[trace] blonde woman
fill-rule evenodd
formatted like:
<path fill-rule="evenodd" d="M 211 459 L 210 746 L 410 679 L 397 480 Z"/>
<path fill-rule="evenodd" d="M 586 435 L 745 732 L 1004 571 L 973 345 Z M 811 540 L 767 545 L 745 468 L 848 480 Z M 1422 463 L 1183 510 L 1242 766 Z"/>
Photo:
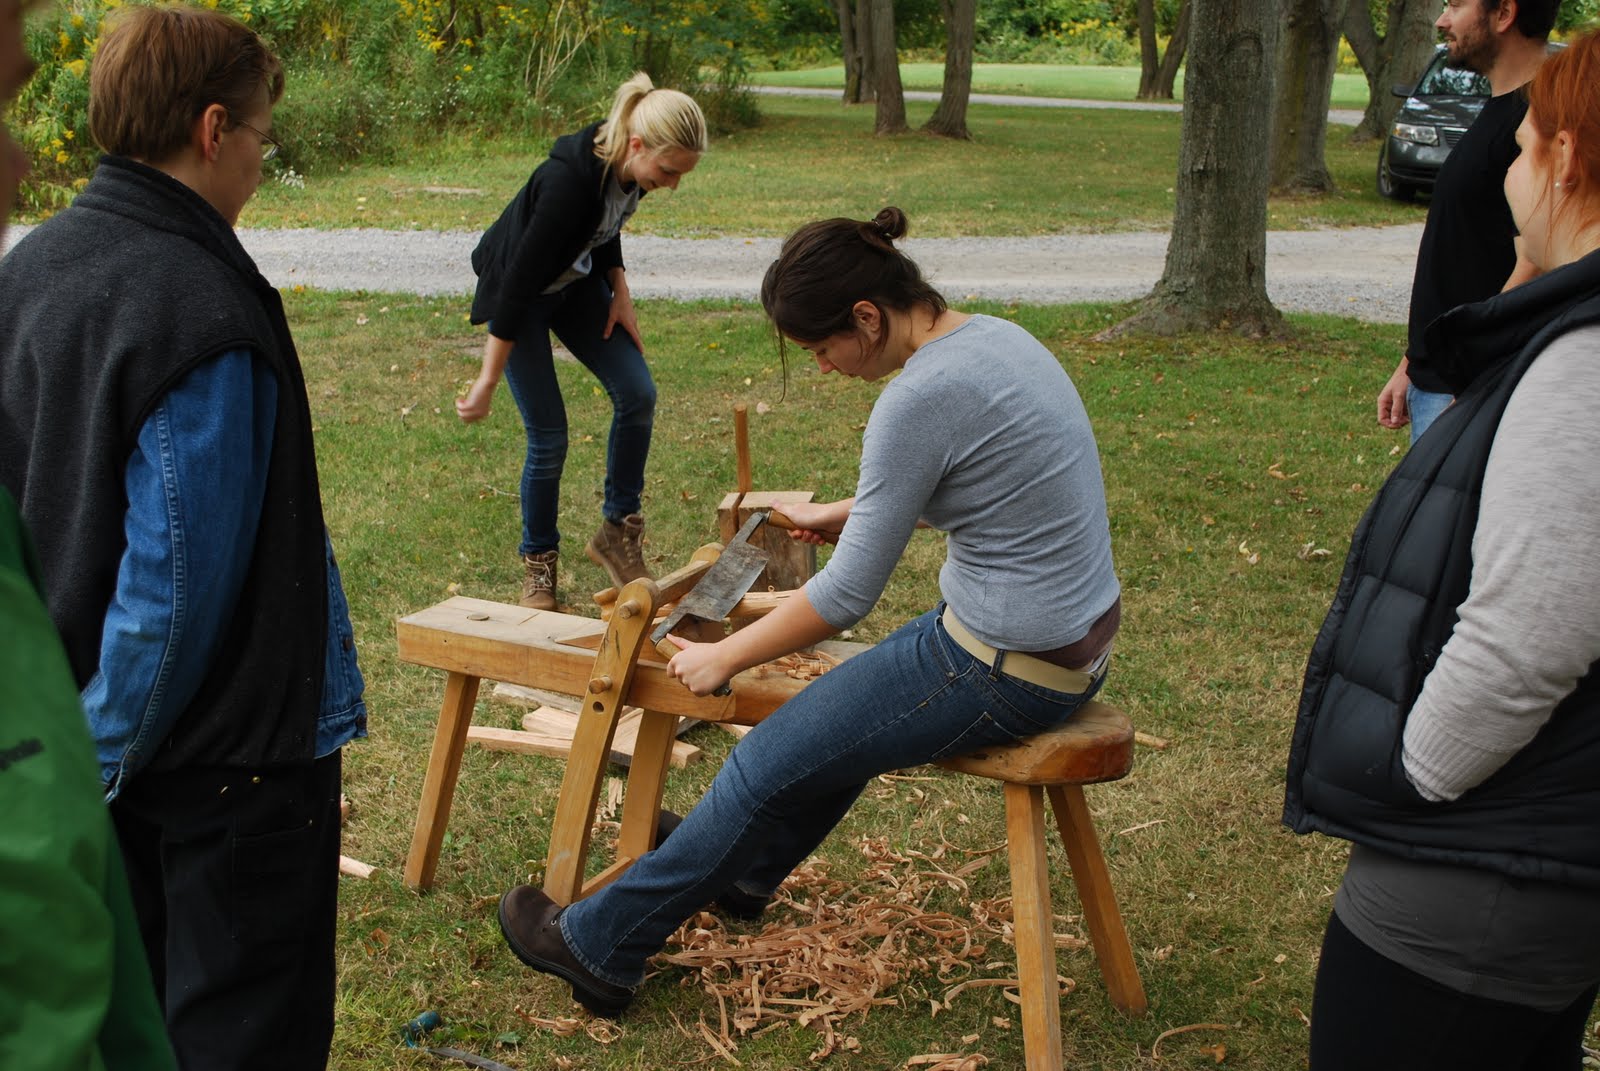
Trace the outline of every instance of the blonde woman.
<path fill-rule="evenodd" d="M 503 374 L 525 422 L 527 449 L 520 488 L 523 518 L 520 549 L 525 571 L 521 603 L 536 609 L 556 608 L 559 485 L 567 449 L 567 417 L 553 363 L 552 333 L 598 378 L 613 403 L 600 527 L 584 550 L 619 585 L 648 574 L 640 547 L 643 525 L 640 507 L 656 397 L 626 279 L 619 234 L 646 192 L 674 188 L 697 164 L 708 143 L 703 114 L 692 98 L 675 90 L 655 88 L 642 72 L 619 87 L 607 120 L 562 137 L 479 242 L 471 259 L 479 280 L 471 312 L 472 323 L 487 323 L 489 332 L 480 375 L 456 405 L 461 420 L 471 423 L 488 415 L 494 390 Z"/>

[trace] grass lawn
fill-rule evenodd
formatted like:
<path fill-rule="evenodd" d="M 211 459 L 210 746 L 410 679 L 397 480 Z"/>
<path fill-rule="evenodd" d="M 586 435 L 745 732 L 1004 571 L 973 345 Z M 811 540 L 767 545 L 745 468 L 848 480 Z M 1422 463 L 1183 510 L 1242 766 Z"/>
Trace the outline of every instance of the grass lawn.
<path fill-rule="evenodd" d="M 1181 117 L 1174 113 L 974 106 L 969 117 L 974 140 L 958 143 L 914 133 L 892 138 L 874 137 L 870 108 L 847 108 L 826 100 L 765 98 L 762 126 L 719 139 L 677 192 L 654 194 L 629 224 L 629 232 L 683 237 L 782 236 L 806 220 L 826 215 L 869 216 L 888 202 L 907 210 L 917 236 L 1020 235 L 1170 228 Z M 310 175 L 302 190 L 269 180 L 247 207 L 240 224 L 255 227 L 382 227 L 480 231 L 490 225 L 549 147 L 545 141 L 504 139 L 487 143 L 462 136 L 420 149 L 400 163 L 366 165 Z M 1269 206 L 1269 226 L 1282 229 L 1421 222 L 1426 208 L 1382 200 L 1372 190 L 1377 144 L 1349 146 L 1342 127 L 1330 130 L 1327 157 L 1340 191 L 1313 199 L 1275 198 Z M 907 109 L 913 126 L 926 121 L 934 105 L 912 102 Z"/>
<path fill-rule="evenodd" d="M 1137 93 L 1141 73 L 1137 67 L 1068 65 L 974 63 L 971 88 L 973 92 L 1098 100 L 1133 101 Z M 800 70 L 758 72 L 751 77 L 759 85 L 841 89 L 845 80 L 842 65 Z M 1358 73 L 1335 73 L 1330 106 L 1343 109 L 1365 109 L 1369 97 L 1365 76 Z M 943 63 L 901 63 L 903 87 L 909 90 L 941 91 L 943 83 Z M 1182 100 L 1184 77 L 1181 70 L 1174 85 L 1177 98 Z"/>
<path fill-rule="evenodd" d="M 1151 1046 L 1165 1030 L 1190 1024 L 1224 1024 L 1167 1038 L 1159 1067 L 1214 1067 L 1219 1043 L 1231 1068 L 1274 1071 L 1303 1065 L 1315 958 L 1345 851 L 1339 842 L 1291 836 L 1279 826 L 1284 760 L 1305 657 L 1334 588 L 1354 523 L 1397 456 L 1404 436 L 1376 428 L 1371 401 L 1402 342 L 1401 328 L 1296 317 L 1297 339 L 1265 344 L 1209 337 L 1099 344 L 1090 340 L 1122 307 L 996 308 L 1045 340 L 1074 377 L 1097 429 L 1126 615 L 1106 696 L 1171 748 L 1141 751 L 1127 781 L 1088 790 L 1152 1007 L 1147 1019 L 1125 1020 L 1107 1004 L 1059 844 L 1051 852 L 1062 973 L 1077 984 L 1062 1000 L 1068 1066 L 1085 1069 L 1152 1069 Z M 719 1006 L 678 967 L 662 969 L 613 1031 L 560 1023 L 577 1014 L 566 987 L 523 969 L 503 947 L 494 915 L 497 894 L 540 873 L 563 764 L 469 749 L 434 892 L 418 897 L 399 882 L 443 686 L 442 674 L 397 663 L 392 622 L 455 592 L 510 602 L 517 596 L 518 475 L 524 440 L 506 392 L 484 425 L 461 426 L 451 406 L 476 369 L 481 336 L 464 323 L 464 301 L 305 292 L 287 295 L 316 422 L 326 514 L 341 561 L 367 681 L 372 737 L 345 752 L 346 789 L 354 805 L 343 851 L 381 869 L 370 881 L 343 879 L 339 942 L 340 994 L 333 1066 L 349 1071 L 439 1066 L 399 1041 L 399 1026 L 428 1008 L 446 1019 L 434 1042 L 488 1054 L 518 1069 L 727 1067 L 700 1037 L 699 1022 L 718 1027 Z M 756 488 L 852 493 L 862 426 L 878 388 L 791 366 L 785 398 L 777 355 L 757 310 L 745 304 L 642 304 L 661 403 L 647 486 L 648 556 L 665 571 L 715 535 L 715 503 L 735 484 L 730 405 L 749 402 Z M 870 863 L 862 849 L 967 858 L 1004 842 L 998 786 L 927 770 L 874 784 L 817 856 L 848 901 Z M 929 1052 L 982 1053 L 991 1069 L 1021 1067 L 1021 1019 L 996 988 L 970 988 L 935 1018 L 929 1005 L 951 982 L 916 971 L 884 992 L 896 1002 L 839 1025 L 860 1046 L 816 1066 L 882 1070 Z M 593 380 L 574 363 L 559 367 L 571 418 L 571 447 L 563 497 L 561 595 L 578 613 L 606 580 L 578 551 L 596 521 L 608 409 Z M 870 642 L 935 602 L 940 539 L 919 532 L 882 602 L 853 635 Z M 739 1066 L 753 1070 L 804 1067 L 821 1042 L 812 1028 L 788 1025 L 738 1043 Z M 703 792 L 731 738 L 705 725 L 689 734 L 709 760 L 672 774 L 667 804 L 684 810 Z M 978 902 L 1007 895 L 1000 858 L 969 876 L 969 892 L 940 891 L 927 906 L 967 920 Z M 1009 976 L 1013 952 L 996 937 L 980 974 Z M 482 699 L 478 723 L 515 726 L 519 713 Z"/>

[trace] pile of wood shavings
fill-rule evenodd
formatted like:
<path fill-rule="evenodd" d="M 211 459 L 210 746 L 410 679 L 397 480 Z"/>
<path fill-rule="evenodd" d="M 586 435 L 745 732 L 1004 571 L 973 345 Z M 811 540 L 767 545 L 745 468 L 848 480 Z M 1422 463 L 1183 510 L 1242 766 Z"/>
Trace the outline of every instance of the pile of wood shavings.
<path fill-rule="evenodd" d="M 943 843 L 932 853 L 893 850 L 884 838 L 864 838 L 860 847 L 870 865 L 853 886 L 831 878 L 824 863 L 806 863 L 786 880 L 768 911 L 769 922 L 756 934 L 730 932 L 719 917 L 703 911 L 686 922 L 652 963 L 688 969 L 683 985 L 700 987 L 718 1003 L 715 1029 L 702 1017 L 696 1030 L 679 1025 L 685 1036 L 705 1042 L 715 1055 L 737 1066 L 738 1040 L 793 1024 L 812 1027 L 823 1036 L 809 1060 L 818 1062 L 838 1051 L 859 1052 L 859 1041 L 843 1031 L 845 1020 L 857 1013 L 864 1019 L 873 1008 L 928 1002 L 931 1016 L 949 1008 L 954 998 L 968 988 L 1000 986 L 1009 1000 L 1017 1002 L 1010 897 L 969 900 L 967 878 L 988 863 L 1005 845 L 971 852 Z M 979 1054 L 940 1054 L 913 1060 L 923 1071 L 974 1071 L 988 1062 Z M 966 905 L 961 916 L 926 907 L 943 890 L 952 890 Z M 1082 937 L 1058 934 L 1057 946 L 1082 947 Z M 956 866 L 945 864 L 947 854 L 971 857 Z M 1073 980 L 1061 977 L 1063 995 L 1075 987 Z"/>

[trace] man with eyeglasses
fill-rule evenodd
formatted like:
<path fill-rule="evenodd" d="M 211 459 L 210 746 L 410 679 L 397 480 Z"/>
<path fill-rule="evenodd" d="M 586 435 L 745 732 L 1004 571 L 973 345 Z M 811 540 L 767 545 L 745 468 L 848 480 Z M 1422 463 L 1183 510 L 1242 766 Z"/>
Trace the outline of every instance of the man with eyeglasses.
<path fill-rule="evenodd" d="M 36 537 L 47 604 L 82 696 L 168 1034 L 183 1068 L 325 1068 L 333 1026 L 341 746 L 366 730 L 350 619 L 322 517 L 306 387 L 280 299 L 238 242 L 233 227 L 276 148 L 271 108 L 284 89 L 280 64 L 252 31 L 213 10 L 129 5 L 108 21 L 91 68 L 90 131 L 108 154 L 73 205 L 26 236 L 0 264 L 0 483 L 15 497 Z"/>

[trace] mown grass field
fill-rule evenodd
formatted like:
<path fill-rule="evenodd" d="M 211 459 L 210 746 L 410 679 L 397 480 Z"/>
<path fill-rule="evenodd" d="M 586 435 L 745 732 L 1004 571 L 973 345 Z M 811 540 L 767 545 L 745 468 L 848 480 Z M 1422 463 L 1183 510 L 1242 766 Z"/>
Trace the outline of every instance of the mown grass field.
<path fill-rule="evenodd" d="M 872 135 L 872 110 L 818 99 L 762 98 L 762 125 L 717 139 L 677 192 L 652 194 L 629 224 L 629 232 L 677 237 L 782 236 L 805 220 L 828 215 L 868 216 L 887 203 L 906 209 L 920 236 L 1001 236 L 1167 229 L 1172 223 L 1181 116 L 1175 113 L 973 105 L 969 116 L 973 140 L 958 143 L 914 132 L 886 139 Z M 463 136 L 419 148 L 401 162 L 322 171 L 306 176 L 303 189 L 269 179 L 246 209 L 240 225 L 255 227 L 364 227 L 480 231 L 489 225 L 548 150 L 547 139 L 481 141 Z M 1271 199 L 1268 226 L 1279 229 L 1421 222 L 1426 208 L 1383 200 L 1372 189 L 1377 143 L 1350 145 L 1345 127 L 1333 127 L 1327 141 L 1327 160 L 1339 188 L 1332 196 Z M 927 120 L 933 104 L 909 102 L 908 117 L 913 127 Z"/>
<path fill-rule="evenodd" d="M 973 64 L 973 92 L 1114 101 L 1134 101 L 1139 86 L 1140 70 L 1136 67 L 1087 65 L 1005 64 L 981 63 Z M 759 85 L 839 89 L 845 84 L 842 66 L 759 72 L 751 77 Z M 1365 109 L 1369 98 L 1365 76 L 1358 72 L 1340 72 L 1335 74 L 1330 107 L 1345 109 Z M 943 83 L 942 63 L 902 63 L 899 68 L 905 90 L 940 91 Z M 1182 100 L 1184 79 L 1182 70 L 1175 81 L 1176 98 Z"/>
<path fill-rule="evenodd" d="M 1400 451 L 1403 436 L 1376 428 L 1371 401 L 1401 342 L 1401 328 L 1295 317 L 1293 340 L 1259 343 L 1210 336 L 1103 344 L 1089 341 L 1122 307 L 983 308 L 1023 323 L 1057 353 L 1082 392 L 1098 434 L 1126 615 L 1106 696 L 1171 747 L 1141 750 L 1128 780 L 1088 790 L 1152 1006 L 1148 1018 L 1130 1021 L 1111 1010 L 1088 949 L 1063 948 L 1058 967 L 1077 987 L 1062 999 L 1068 1067 L 1083 1069 L 1211 1068 L 1221 1043 L 1227 1068 L 1274 1071 L 1303 1066 L 1314 961 L 1345 851 L 1336 841 L 1294 838 L 1278 825 L 1286 748 L 1304 660 L 1337 578 L 1350 530 Z M 371 880 L 343 879 L 340 914 L 340 994 L 333 1066 L 348 1071 L 441 1066 L 400 1042 L 399 1026 L 427 1008 L 447 1021 L 433 1041 L 489 1055 L 517 1069 L 732 1067 L 702 1040 L 697 1023 L 718 1024 L 718 1005 L 672 967 L 653 978 L 613 1034 L 560 1036 L 527 1020 L 575 1016 L 566 987 L 526 970 L 504 949 L 494 916 L 497 894 L 540 873 L 563 767 L 559 761 L 468 750 L 435 892 L 418 896 L 400 882 L 443 683 L 442 675 L 396 661 L 393 621 L 454 592 L 511 602 L 516 597 L 520 423 L 504 391 L 485 424 L 461 426 L 451 403 L 476 370 L 481 336 L 464 323 L 465 301 L 311 292 L 288 295 L 316 422 L 326 512 L 344 573 L 368 686 L 372 737 L 346 751 L 346 788 L 354 806 L 343 850 L 381 869 Z M 730 405 L 749 402 L 756 488 L 852 493 L 862 425 L 878 388 L 791 366 L 786 396 L 776 352 L 758 310 L 744 304 L 642 305 L 661 402 L 646 494 L 649 557 L 666 570 L 715 535 L 715 504 L 734 484 Z M 997 786 L 924 769 L 927 780 L 876 783 L 818 856 L 847 888 L 866 870 L 861 838 L 874 836 L 898 852 L 983 852 L 1004 842 Z M 899 1068 L 925 1052 L 981 1053 L 992 1070 L 1021 1067 L 1021 1021 L 996 989 L 970 989 L 934 1018 L 927 1002 L 946 988 L 939 978 L 917 975 L 887 990 L 897 1003 L 841 1025 L 860 1045 L 819 1065 L 855 1069 Z M 608 408 L 588 374 L 571 362 L 560 368 L 573 429 L 563 500 L 562 598 L 580 613 L 605 579 L 578 551 L 596 520 Z M 934 602 L 941 547 L 936 533 L 918 533 L 880 605 L 854 632 L 869 642 Z M 734 1056 L 748 1070 L 808 1067 L 820 1037 L 807 1027 L 787 1026 L 741 1042 Z M 703 726 L 689 734 L 709 759 L 672 775 L 667 804 L 683 810 L 703 791 L 732 738 Z M 972 899 L 1006 895 L 1000 860 L 970 876 L 969 895 L 943 892 L 931 906 L 963 918 Z M 1062 932 L 1083 935 L 1060 844 L 1050 852 Z M 519 711 L 481 699 L 477 721 L 514 727 Z M 1164 1030 L 1200 1022 L 1222 1026 L 1168 1037 L 1154 1062 L 1151 1047 Z M 1011 948 L 993 947 L 989 957 L 1007 974 Z"/>

